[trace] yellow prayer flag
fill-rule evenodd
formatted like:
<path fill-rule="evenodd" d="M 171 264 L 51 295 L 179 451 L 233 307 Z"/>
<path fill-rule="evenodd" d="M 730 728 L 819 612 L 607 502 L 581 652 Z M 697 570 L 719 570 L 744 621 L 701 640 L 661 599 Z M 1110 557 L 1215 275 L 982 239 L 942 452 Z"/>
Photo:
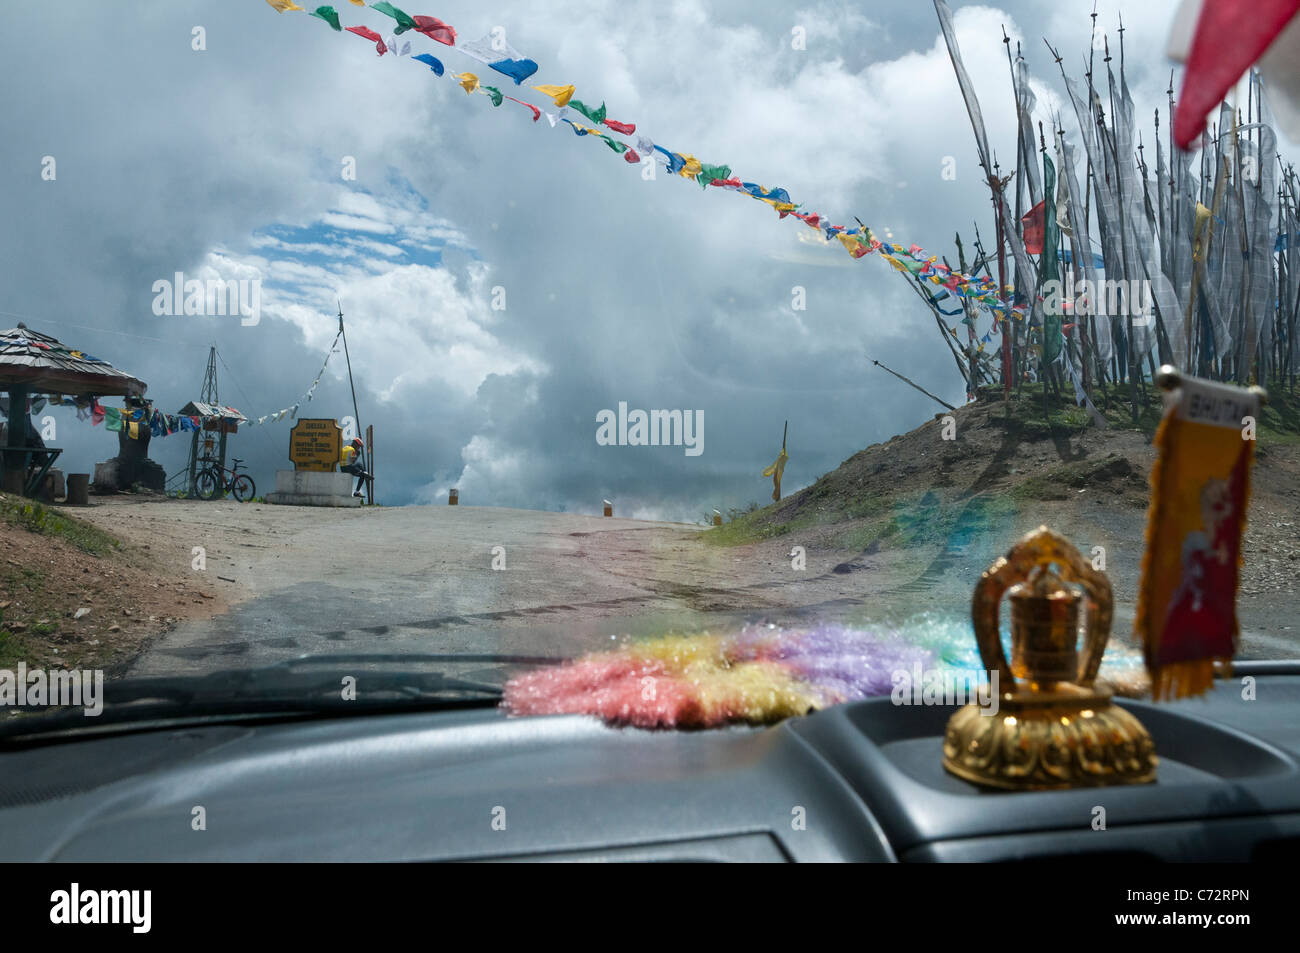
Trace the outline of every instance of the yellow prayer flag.
<path fill-rule="evenodd" d="M 772 477 L 774 481 L 774 489 L 772 497 L 773 501 L 779 501 L 780 497 L 780 485 L 786 463 L 788 460 L 788 455 L 785 448 L 783 447 L 778 457 L 773 464 L 763 470 L 762 476 L 767 477 Z"/>
<path fill-rule="evenodd" d="M 851 253 L 855 252 L 863 243 L 855 236 L 840 234 L 836 236 L 843 246 Z"/>
<path fill-rule="evenodd" d="M 455 75 L 455 78 L 460 81 L 460 85 L 464 88 L 467 94 L 472 92 L 478 88 L 479 81 L 477 75 L 467 72 Z"/>
<path fill-rule="evenodd" d="M 302 11 L 304 8 L 297 5 L 291 0 L 267 0 L 267 3 L 274 8 L 277 12 Z"/>
<path fill-rule="evenodd" d="M 1184 376 L 1166 396 L 1164 416 L 1153 440 L 1158 454 L 1150 476 L 1152 492 L 1147 519 L 1146 542 L 1134 629 L 1142 641 L 1155 699 L 1200 695 L 1212 685 L 1214 661 L 1229 662 L 1234 655 L 1239 631 L 1236 608 L 1242 538 L 1248 505 L 1250 468 L 1254 458 L 1254 431 L 1245 418 L 1258 419 L 1259 392 Z"/>
<path fill-rule="evenodd" d="M 683 168 L 677 173 L 682 177 L 693 179 L 701 173 L 702 169 L 702 163 L 692 155 L 683 155 L 684 164 Z"/>
<path fill-rule="evenodd" d="M 571 85 L 563 86 L 549 84 L 530 87 L 552 98 L 557 107 L 563 107 L 567 105 L 575 92 L 575 86 Z"/>
<path fill-rule="evenodd" d="M 1212 214 L 1210 209 L 1198 202 L 1196 206 L 1193 231 L 1193 239 L 1194 261 L 1200 261 L 1202 256 L 1202 247 L 1205 228 Z"/>

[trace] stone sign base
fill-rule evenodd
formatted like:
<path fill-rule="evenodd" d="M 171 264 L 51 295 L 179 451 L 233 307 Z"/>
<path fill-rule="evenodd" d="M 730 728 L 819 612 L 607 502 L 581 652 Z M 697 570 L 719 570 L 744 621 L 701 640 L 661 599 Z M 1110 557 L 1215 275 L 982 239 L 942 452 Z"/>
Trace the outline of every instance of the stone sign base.
<path fill-rule="evenodd" d="M 276 470 L 276 491 L 265 496 L 269 504 L 344 507 L 361 506 L 361 498 L 352 496 L 356 478 L 348 473 L 336 472 Z"/>

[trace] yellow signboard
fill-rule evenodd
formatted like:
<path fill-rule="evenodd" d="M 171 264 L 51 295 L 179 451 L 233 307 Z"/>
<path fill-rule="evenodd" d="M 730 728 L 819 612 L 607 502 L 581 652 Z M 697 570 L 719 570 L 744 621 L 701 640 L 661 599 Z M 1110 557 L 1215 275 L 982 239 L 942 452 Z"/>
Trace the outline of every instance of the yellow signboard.
<path fill-rule="evenodd" d="M 290 431 L 290 458 L 297 470 L 333 472 L 340 458 L 341 440 L 341 430 L 334 419 L 299 419 Z"/>

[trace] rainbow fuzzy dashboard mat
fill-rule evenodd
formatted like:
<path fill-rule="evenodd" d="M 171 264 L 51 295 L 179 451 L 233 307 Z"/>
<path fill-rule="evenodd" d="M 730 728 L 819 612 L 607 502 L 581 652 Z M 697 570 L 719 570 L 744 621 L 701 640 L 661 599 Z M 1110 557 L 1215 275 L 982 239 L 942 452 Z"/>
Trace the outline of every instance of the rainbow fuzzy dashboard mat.
<path fill-rule="evenodd" d="M 897 630 L 883 628 L 871 630 L 834 625 L 797 629 L 750 625 L 732 634 L 671 635 L 626 643 L 614 650 L 592 653 L 554 667 L 535 670 L 508 681 L 502 706 L 512 715 L 591 714 L 613 724 L 649 728 L 711 728 L 733 723 L 766 724 L 840 703 L 891 694 L 897 672 L 944 670 L 976 671 L 980 667 L 968 621 L 948 620 L 926 615 Z M 1112 643 L 1103 662 L 1101 681 L 1120 694 L 1138 694 L 1144 689 L 1141 653 Z"/>

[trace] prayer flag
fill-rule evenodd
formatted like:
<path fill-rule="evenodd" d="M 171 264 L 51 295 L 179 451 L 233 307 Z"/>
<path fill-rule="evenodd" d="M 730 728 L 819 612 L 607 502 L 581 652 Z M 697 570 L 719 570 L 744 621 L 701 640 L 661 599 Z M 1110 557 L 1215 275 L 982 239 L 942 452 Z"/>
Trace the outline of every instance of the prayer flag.
<path fill-rule="evenodd" d="M 541 85 L 530 87 L 550 97 L 554 102 L 557 107 L 564 107 L 569 103 L 576 88 L 572 85 L 563 86 L 553 85 Z"/>
<path fill-rule="evenodd" d="M 412 18 L 414 22 L 414 30 L 425 35 L 431 39 L 449 46 L 455 46 L 456 32 L 453 28 L 437 18 L 427 16 L 417 15 Z"/>
<path fill-rule="evenodd" d="M 542 112 L 536 107 L 528 103 L 509 96 L 504 97 L 525 107 L 531 111 L 533 115 L 533 121 L 535 122 L 539 120 Z"/>
<path fill-rule="evenodd" d="M 377 51 L 380 56 L 384 55 L 387 51 L 387 47 L 379 34 L 368 28 L 363 26 L 347 27 L 346 30 L 364 38 L 375 42 Z"/>
<path fill-rule="evenodd" d="M 341 31 L 339 16 L 332 6 L 320 6 L 310 13 L 310 15 L 321 19 L 329 24 L 336 32 Z"/>
<path fill-rule="evenodd" d="M 1022 217 L 1021 221 L 1023 228 L 1023 239 L 1026 252 L 1033 255 L 1041 255 L 1043 251 L 1044 231 L 1044 216 L 1045 200 L 1041 201 Z"/>
<path fill-rule="evenodd" d="M 1181 95 L 1178 99 L 1174 119 L 1174 137 L 1178 148 L 1187 149 L 1204 128 L 1207 114 L 1216 106 L 1253 63 L 1260 58 L 1282 31 L 1300 12 L 1300 0 L 1203 0 L 1187 56 Z"/>
<path fill-rule="evenodd" d="M 444 67 L 440 60 L 427 53 L 421 53 L 412 58 L 429 65 L 430 69 L 438 76 L 444 75 Z"/>
<path fill-rule="evenodd" d="M 384 0 L 380 0 L 380 2 L 372 3 L 371 7 L 379 12 L 391 17 L 398 23 L 393 33 L 398 36 L 409 30 L 414 29 L 417 25 L 412 17 Z"/>
<path fill-rule="evenodd" d="M 599 108 L 591 108 L 580 101 L 575 99 L 571 99 L 568 104 L 569 106 L 582 114 L 594 123 L 600 124 L 604 122 L 606 115 L 606 108 L 603 101 Z"/>
<path fill-rule="evenodd" d="M 1184 376 L 1166 396 L 1164 416 L 1154 438 L 1158 456 L 1150 476 L 1152 492 L 1147 518 L 1146 545 L 1134 627 L 1142 639 L 1155 699 L 1201 694 L 1212 685 L 1214 660 L 1228 662 L 1234 653 L 1239 632 L 1236 603 L 1241 557 L 1240 546 L 1246 518 L 1250 472 L 1255 450 L 1254 433 L 1246 430 L 1245 418 L 1258 419 L 1259 392 Z"/>
<path fill-rule="evenodd" d="M 762 476 L 773 478 L 774 486 L 772 497 L 774 501 L 780 501 L 780 487 L 785 466 L 788 460 L 788 455 L 784 445 L 776 460 L 768 467 L 763 470 Z"/>
<path fill-rule="evenodd" d="M 478 40 L 458 47 L 462 51 L 488 65 L 493 69 L 509 77 L 518 85 L 538 71 L 538 66 L 536 62 L 526 57 L 507 43 L 502 37 L 489 34 Z"/>
<path fill-rule="evenodd" d="M 709 165 L 701 164 L 700 169 L 695 178 L 702 188 L 706 187 L 715 180 L 725 180 L 729 178 L 731 173 L 731 167 L 724 165 Z"/>

